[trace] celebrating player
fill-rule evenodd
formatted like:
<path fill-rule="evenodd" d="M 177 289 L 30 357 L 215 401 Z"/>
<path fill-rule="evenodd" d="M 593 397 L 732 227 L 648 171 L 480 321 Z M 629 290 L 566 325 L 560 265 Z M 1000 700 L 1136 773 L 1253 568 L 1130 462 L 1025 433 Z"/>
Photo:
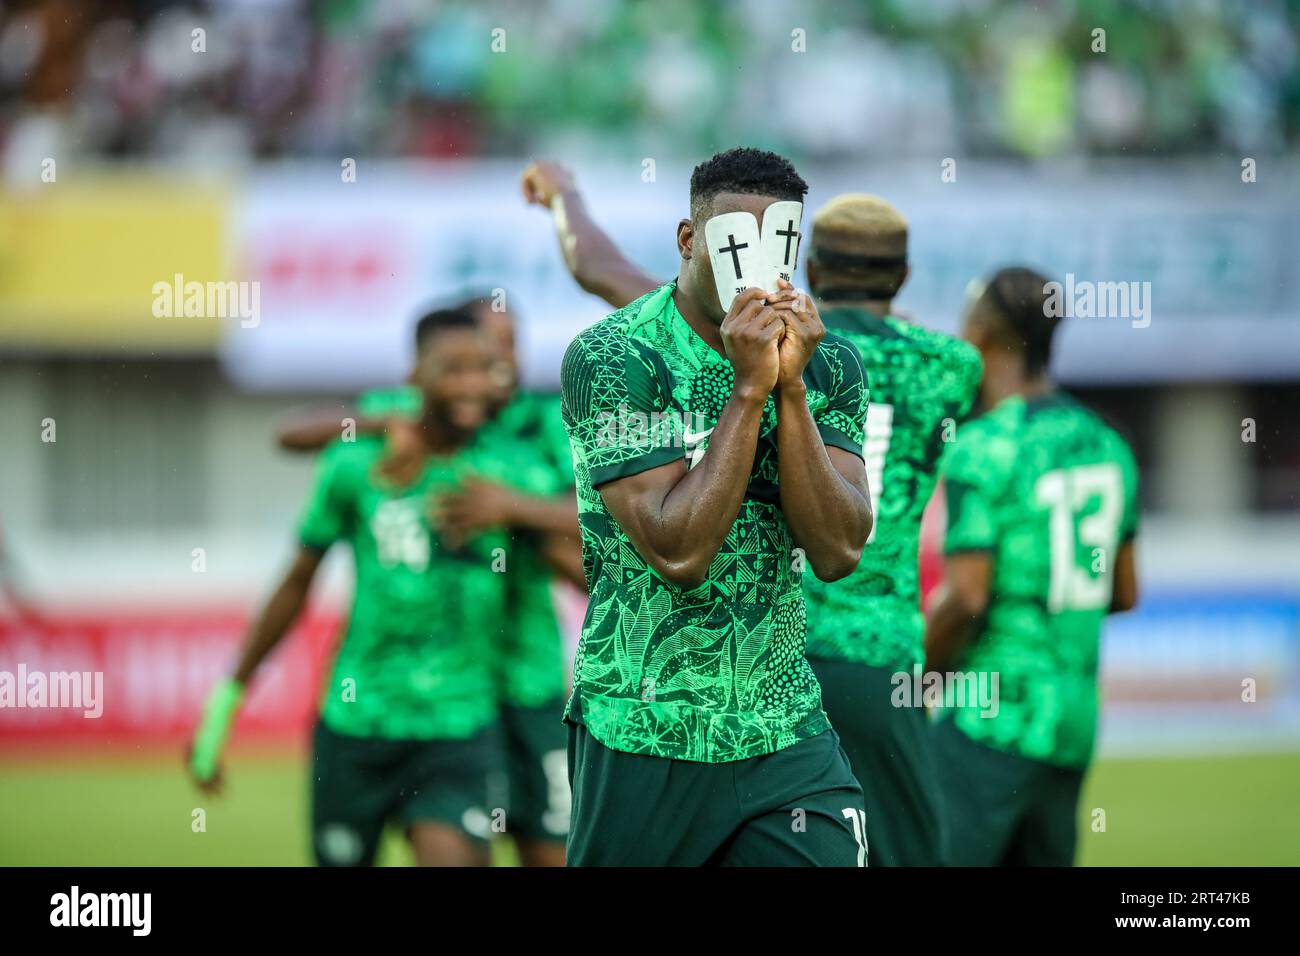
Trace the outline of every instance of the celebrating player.
<path fill-rule="evenodd" d="M 1050 305 L 1046 278 L 1025 268 L 1002 269 L 971 297 L 963 335 L 979 349 L 985 365 L 980 393 L 983 415 L 960 427 L 946 475 L 948 524 L 944 581 L 927 621 L 925 645 L 929 671 L 955 672 L 965 691 L 935 728 L 955 865 L 1071 865 L 1075 855 L 1077 800 L 1094 745 L 1098 691 L 1096 683 L 1100 629 L 1105 614 L 1134 607 L 1137 591 L 1133 542 L 1138 520 L 1136 465 L 1127 444 L 1094 414 L 1057 389 L 1048 375 L 1052 338 L 1059 319 Z M 971 682 L 992 694 L 968 692 Z"/>
<path fill-rule="evenodd" d="M 824 323 L 856 347 L 870 376 L 872 399 L 866 426 L 865 458 L 876 523 L 855 573 L 832 584 L 805 577 L 808 605 L 808 656 L 823 690 L 824 705 L 865 794 L 872 865 L 943 865 L 947 855 L 930 729 L 923 708 L 893 706 L 897 675 L 908 681 L 923 662 L 923 626 L 918 585 L 918 543 L 922 514 L 934 488 L 942 455 L 973 402 L 982 371 L 979 355 L 971 345 L 892 316 L 892 302 L 907 277 L 907 222 L 893 205 L 867 194 L 846 194 L 831 199 L 814 217 L 807 265 L 809 284 L 821 304 Z"/>
<path fill-rule="evenodd" d="M 505 574 L 507 626 L 493 629 L 492 665 L 500 709 L 509 785 L 506 833 L 513 838 L 525 866 L 562 866 L 570 809 L 564 727 L 557 717 L 563 711 L 565 695 L 564 647 L 552 591 L 555 574 L 585 589 L 577 538 L 578 531 L 570 447 L 560 417 L 559 398 L 519 389 L 514 317 L 493 298 L 476 296 L 458 307 L 472 312 L 495 348 L 493 415 L 476 440 L 491 449 L 477 474 L 463 476 L 458 486 L 438 498 L 438 521 L 447 534 L 463 536 L 490 529 L 504 530 L 509 542 L 509 568 Z M 360 433 L 379 434 L 394 420 L 418 415 L 422 399 L 417 388 L 406 386 L 368 391 L 360 397 L 354 419 Z M 315 450 L 339 435 L 340 417 L 335 413 L 306 416 L 279 430 L 280 446 L 295 450 Z M 416 353 L 422 353 L 427 338 L 421 325 L 416 325 Z"/>
<path fill-rule="evenodd" d="M 575 688 L 568 707 L 573 806 L 567 861 L 572 865 L 864 865 L 863 796 L 821 706 L 819 686 L 804 656 L 803 560 L 823 579 L 844 577 L 856 564 L 871 527 L 870 499 L 861 453 L 867 396 L 861 365 L 851 345 L 826 333 L 814 304 L 783 281 L 778 289 L 746 289 L 724 310 L 717 295 L 705 224 L 726 213 L 749 212 L 759 224 L 772 202 L 801 201 L 808 187 L 786 159 L 756 149 L 733 149 L 698 165 L 691 178 L 691 216 L 678 224 L 679 277 L 582 332 L 566 351 L 562 370 L 563 412 L 574 450 L 584 554 L 591 596 L 575 667 Z"/>
<path fill-rule="evenodd" d="M 891 706 L 894 675 L 909 675 L 923 660 L 917 555 L 922 513 L 934 489 L 942 453 L 974 399 L 981 372 L 980 356 L 970 344 L 893 317 L 893 300 L 908 276 L 906 221 L 894 206 L 871 195 L 851 194 L 835 197 L 816 212 L 808 257 L 809 285 L 821 304 L 824 324 L 856 347 L 871 378 L 872 402 L 867 418 L 865 454 L 876 524 L 856 571 L 846 579 L 829 584 L 805 575 L 808 602 L 808 655 L 822 687 L 823 704 L 864 791 L 872 862 L 881 865 L 937 865 L 948 856 L 930 735 L 923 709 Z M 620 306 L 658 284 L 628 261 L 591 218 L 569 172 L 554 163 L 536 163 L 524 172 L 525 196 L 551 209 L 567 265 L 584 288 Z"/>
<path fill-rule="evenodd" d="M 427 316 L 421 323 L 427 338 L 414 377 L 424 399 L 418 422 L 396 423 L 389 440 L 371 436 L 332 443 L 321 458 L 314 490 L 301 522 L 297 557 L 251 629 L 233 676 L 213 689 L 192 746 L 189 770 L 205 789 L 220 785 L 220 753 L 249 680 L 299 616 L 323 555 L 335 541 L 347 541 L 355 558 L 356 586 L 349 621 L 325 692 L 314 738 L 312 816 L 313 849 L 320 865 L 371 864 L 386 821 L 404 825 L 418 863 L 425 865 L 486 865 L 494 802 L 490 784 L 500 773 L 497 713 L 488 648 L 492 629 L 501 626 L 505 576 L 492 567 L 504 551 L 504 536 L 484 534 L 449 543 L 432 517 L 435 496 L 474 468 L 484 446 L 470 440 L 487 419 L 494 392 L 494 352 L 471 312 L 449 309 Z"/>

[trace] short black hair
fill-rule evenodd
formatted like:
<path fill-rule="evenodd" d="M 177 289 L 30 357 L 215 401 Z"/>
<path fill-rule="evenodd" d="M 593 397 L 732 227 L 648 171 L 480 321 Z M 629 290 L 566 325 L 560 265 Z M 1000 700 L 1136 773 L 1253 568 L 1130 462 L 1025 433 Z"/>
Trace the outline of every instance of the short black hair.
<path fill-rule="evenodd" d="M 471 308 L 462 305 L 446 308 L 436 308 L 426 312 L 415 323 L 415 343 L 417 355 L 421 352 L 433 335 L 447 329 L 473 327 L 477 325 L 477 319 Z"/>
<path fill-rule="evenodd" d="M 988 282 L 980 299 L 992 308 L 1002 321 L 1006 329 L 1023 347 L 1027 374 L 1036 375 L 1046 370 L 1050 362 L 1053 337 L 1060 320 L 1059 310 L 1048 309 L 1050 279 L 1028 267 L 1014 266 L 999 269 Z"/>
<path fill-rule="evenodd" d="M 808 186 L 789 160 L 775 153 L 750 147 L 738 147 L 718 153 L 694 168 L 690 182 L 691 219 L 698 219 L 707 205 L 720 193 L 734 193 L 775 197 L 779 200 L 802 202 L 808 190 Z"/>

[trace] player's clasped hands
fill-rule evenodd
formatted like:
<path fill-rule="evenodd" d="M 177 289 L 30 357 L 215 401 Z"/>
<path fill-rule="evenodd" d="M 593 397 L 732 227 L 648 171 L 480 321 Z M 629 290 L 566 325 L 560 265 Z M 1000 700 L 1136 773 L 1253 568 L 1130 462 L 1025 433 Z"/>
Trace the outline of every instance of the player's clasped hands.
<path fill-rule="evenodd" d="M 780 385 L 799 382 L 807 363 L 824 337 L 825 329 L 812 298 L 785 280 L 778 280 L 778 288 L 774 293 L 755 287 L 746 290 L 735 297 L 721 326 L 721 333 L 728 358 L 733 364 L 737 389 L 751 389 L 765 395 Z"/>
<path fill-rule="evenodd" d="M 749 288 L 735 296 L 720 329 L 727 356 L 735 369 L 735 386 L 737 391 L 751 391 L 756 395 L 766 396 L 776 385 L 780 367 L 778 346 L 786 328 L 777 312 L 767 301 L 769 293 L 761 288 Z"/>
<path fill-rule="evenodd" d="M 780 369 L 777 382 L 778 386 L 801 382 L 803 371 L 823 339 L 826 331 L 812 297 L 783 279 L 778 279 L 778 292 L 768 298 L 768 302 L 784 322 L 784 333 L 779 344 Z"/>

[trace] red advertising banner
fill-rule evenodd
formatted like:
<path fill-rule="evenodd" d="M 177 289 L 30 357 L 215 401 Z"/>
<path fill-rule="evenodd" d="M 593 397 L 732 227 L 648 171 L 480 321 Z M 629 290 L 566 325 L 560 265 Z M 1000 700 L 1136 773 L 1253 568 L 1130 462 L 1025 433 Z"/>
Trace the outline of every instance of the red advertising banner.
<path fill-rule="evenodd" d="M 249 622 L 247 610 L 206 608 L 164 612 L 134 611 L 81 612 L 29 622 L 0 619 L 0 748 L 60 742 L 93 746 L 110 743 L 182 740 L 192 732 L 213 683 L 229 672 Z M 288 740 L 298 737 L 313 717 L 317 695 L 339 625 L 338 615 L 318 612 L 307 615 L 261 669 L 236 725 L 235 739 Z"/>

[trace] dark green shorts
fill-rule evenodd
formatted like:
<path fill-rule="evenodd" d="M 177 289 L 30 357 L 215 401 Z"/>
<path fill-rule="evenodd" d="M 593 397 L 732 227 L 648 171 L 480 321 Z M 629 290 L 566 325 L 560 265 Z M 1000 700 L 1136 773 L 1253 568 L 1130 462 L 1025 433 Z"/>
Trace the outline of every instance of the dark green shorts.
<path fill-rule="evenodd" d="M 948 816 L 952 864 L 962 866 L 1071 866 L 1074 861 L 1077 837 L 1077 809 L 1084 771 L 1061 767 L 991 748 L 966 736 L 949 717 L 934 725 L 936 762 L 944 785 L 945 809 Z"/>
<path fill-rule="evenodd" d="M 509 790 L 507 833 L 526 840 L 564 842 L 568 832 L 571 802 L 567 766 L 567 735 L 562 719 L 566 700 L 560 698 L 549 704 L 539 707 L 502 707 L 501 722 L 505 743 Z"/>
<path fill-rule="evenodd" d="M 941 790 L 934 761 L 932 731 L 924 709 L 917 707 L 895 707 L 891 702 L 894 671 L 861 664 L 810 658 L 810 663 L 822 688 L 823 706 L 840 739 L 851 768 L 864 792 L 870 858 L 873 866 L 938 866 L 947 864 L 948 848 Z"/>
<path fill-rule="evenodd" d="M 493 816 L 505 802 L 499 728 L 494 725 L 465 740 L 395 740 L 349 736 L 333 730 L 320 721 L 315 728 L 313 753 L 312 816 L 312 847 L 319 866 L 363 866 L 372 864 L 385 823 L 404 826 L 423 821 L 437 821 L 453 826 L 475 839 L 484 841 L 492 835 Z"/>
<path fill-rule="evenodd" d="M 725 763 L 690 762 L 616 751 L 602 745 L 582 726 L 570 726 L 569 763 L 573 794 L 573 811 L 567 849 L 569 866 L 866 866 L 863 797 L 834 731 L 828 731 L 771 754 Z"/>

